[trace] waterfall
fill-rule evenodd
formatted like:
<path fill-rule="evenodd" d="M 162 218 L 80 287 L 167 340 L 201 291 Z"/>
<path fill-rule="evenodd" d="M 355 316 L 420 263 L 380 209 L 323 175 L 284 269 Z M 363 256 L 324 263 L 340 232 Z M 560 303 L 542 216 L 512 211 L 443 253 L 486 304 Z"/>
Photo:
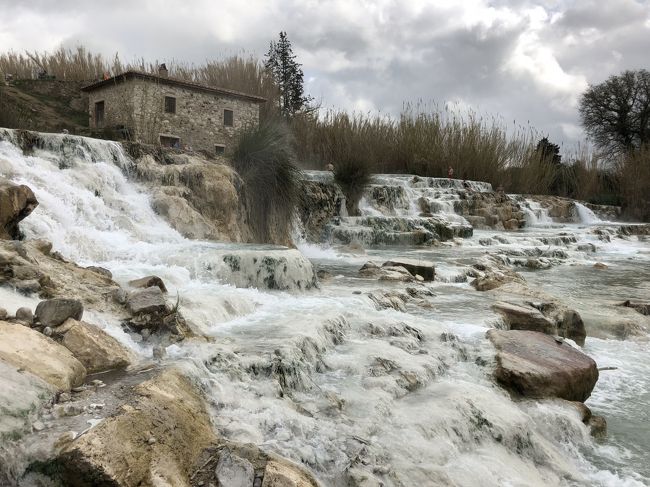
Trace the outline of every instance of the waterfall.
<path fill-rule="evenodd" d="M 603 222 L 593 211 L 581 203 L 575 200 L 575 206 L 580 222 L 589 225 L 593 225 L 598 224 Z"/>
<path fill-rule="evenodd" d="M 542 207 L 540 203 L 526 197 L 522 206 L 526 214 L 527 225 L 533 227 L 544 226 L 548 226 L 554 223 L 552 219 L 549 215 L 548 209 Z"/>
<path fill-rule="evenodd" d="M 281 454 L 310 468 L 327 486 L 372 485 L 543 486 L 550 485 L 647 486 L 647 425 L 640 412 L 630 419 L 630 408 L 647 411 L 650 367 L 643 359 L 649 353 L 647 342 L 634 343 L 634 355 L 626 356 L 627 342 L 588 341 L 585 350 L 616 366 L 595 395 L 598 414 L 614 416 L 612 442 L 595 443 L 574 409 L 560 401 L 513 400 L 494 380 L 495 351 L 484 335 L 498 318 L 490 307 L 495 297 L 472 290 L 465 281 L 444 276 L 466 275 L 472 263 L 486 251 L 472 243 L 416 249 L 404 245 L 436 234 L 451 238 L 471 229 L 456 208 L 466 187 L 458 180 L 388 175 L 376 176 L 362 202 L 362 217 L 340 216 L 340 238 L 376 239 L 380 233 L 399 246 L 368 250 L 368 256 L 348 256 L 297 242 L 330 277 L 315 287 L 312 264 L 297 250 L 271 246 L 194 241 L 183 238 L 152 210 L 147 189 L 128 178 L 134 163 L 116 143 L 61 135 L 41 135 L 28 155 L 19 148 L 15 131 L 0 131 L 0 175 L 32 188 L 41 205 L 20 225 L 27 237 L 51 239 L 55 250 L 83 265 L 99 265 L 110 270 L 120 284 L 151 273 L 161 276 L 173 297 L 179 295 L 182 314 L 203 339 L 189 339 L 167 347 L 168 363 L 183 366 L 205 394 L 219 436 Z M 425 283 L 390 282 L 361 278 L 358 271 L 364 260 L 384 261 L 400 257 L 434 261 L 443 271 L 443 279 Z M 591 265 L 559 270 L 551 282 L 548 271 L 539 278 L 584 302 L 599 290 L 591 283 L 608 275 L 595 272 Z M 650 268 L 640 240 L 616 242 L 603 250 L 627 276 L 647 276 Z M 425 297 L 410 300 L 404 310 L 379 308 L 369 293 L 408 293 L 409 288 Z M 615 274 L 616 292 L 642 296 L 647 278 L 628 283 Z M 37 298 L 20 296 L 11 289 L 3 289 L 0 298 L 12 305 L 33 305 Z M 530 201 L 529 209 L 537 224 L 546 224 L 549 215 Z M 490 192 L 488 183 L 468 182 L 472 192 Z M 331 181 L 331 173 L 307 173 L 314 180 Z M 540 235 L 557 236 L 556 228 L 540 228 Z M 574 227 L 582 239 L 592 238 L 587 229 Z M 120 327 L 116 317 L 107 316 L 113 327 Z M 635 267 L 624 267 L 633 254 Z"/>

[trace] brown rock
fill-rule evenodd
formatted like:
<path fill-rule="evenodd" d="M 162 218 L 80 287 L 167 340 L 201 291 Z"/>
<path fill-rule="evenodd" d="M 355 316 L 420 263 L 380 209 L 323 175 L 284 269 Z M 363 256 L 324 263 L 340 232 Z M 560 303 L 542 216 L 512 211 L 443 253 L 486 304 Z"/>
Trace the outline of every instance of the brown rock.
<path fill-rule="evenodd" d="M 76 320 L 81 320 L 83 313 L 83 304 L 78 299 L 54 298 L 39 302 L 35 311 L 35 317 L 38 322 L 45 326 L 55 327 L 60 325 L 65 322 L 68 318 L 72 318 Z"/>
<path fill-rule="evenodd" d="M 646 316 L 650 316 L 650 303 L 634 303 L 628 300 L 618 305 L 621 306 L 628 307 L 634 309 L 639 313 Z"/>
<path fill-rule="evenodd" d="M 156 286 L 143 289 L 139 289 L 130 293 L 127 299 L 127 307 L 132 314 L 136 315 L 158 313 L 164 313 L 166 310 L 166 304 L 162 290 Z"/>
<path fill-rule="evenodd" d="M 292 465 L 288 462 L 269 461 L 266 466 L 262 483 L 262 487 L 318 487 L 318 483 L 310 476 L 297 467 Z"/>
<path fill-rule="evenodd" d="M 539 290 L 533 289 L 524 284 L 513 282 L 502 284 L 496 293 L 499 298 L 511 304 L 523 308 L 522 313 L 527 310 L 533 315 L 535 310 L 539 311 L 552 326 L 546 328 L 540 325 L 538 331 L 572 339 L 579 345 L 584 345 L 586 338 L 586 331 L 584 323 L 579 313 L 565 305 L 554 297 Z M 515 326 L 511 326 L 512 329 L 534 329 L 534 327 L 516 326 L 517 319 L 514 315 L 511 319 Z"/>
<path fill-rule="evenodd" d="M 111 486 L 189 486 L 190 470 L 197 460 L 201 451 L 215 440 L 211 422 L 203 401 L 189 380 L 173 369 L 162 372 L 158 376 L 139 385 L 133 390 L 132 404 L 125 405 L 117 415 L 106 419 L 76 439 L 63 450 L 57 459 L 67 484 L 72 487 Z"/>
<path fill-rule="evenodd" d="M 604 439 L 607 434 L 607 423 L 605 418 L 597 415 L 593 415 L 587 422 L 591 435 L 598 439 Z"/>
<path fill-rule="evenodd" d="M 435 267 L 433 263 L 428 261 L 422 260 L 399 258 L 401 259 L 393 259 L 382 264 L 382 267 L 402 267 L 406 269 L 414 276 L 419 275 L 423 277 L 425 281 L 433 281 L 435 277 Z"/>
<path fill-rule="evenodd" d="M 88 266 L 90 267 L 86 267 L 86 269 L 96 273 L 104 276 L 110 279 L 113 277 L 111 271 L 102 267 L 96 266 Z"/>
<path fill-rule="evenodd" d="M 491 307 L 502 316 L 509 329 L 516 330 L 524 330 L 535 331 L 547 334 L 555 334 L 557 330 L 556 325 L 548 319 L 537 309 L 530 306 L 520 305 L 512 303 L 502 302 L 497 302 Z"/>
<path fill-rule="evenodd" d="M 16 240 L 20 238 L 20 232 L 18 227 L 18 223 L 30 214 L 38 206 L 38 202 L 33 192 L 28 186 L 22 185 L 17 185 L 4 178 L 0 178 L 0 239 L 9 239 Z"/>
<path fill-rule="evenodd" d="M 167 293 L 167 289 L 163 281 L 160 277 L 156 276 L 147 276 L 145 277 L 129 281 L 129 286 L 136 288 L 141 288 L 158 287 L 163 293 Z"/>
<path fill-rule="evenodd" d="M 372 278 L 381 280 L 392 281 L 400 281 L 409 282 L 415 279 L 413 275 L 405 268 L 401 266 L 385 266 L 379 267 L 376 263 L 369 261 L 360 268 L 359 273 L 362 277 Z"/>
<path fill-rule="evenodd" d="M 17 320 L 27 323 L 31 325 L 33 322 L 34 315 L 31 309 L 27 307 L 21 307 L 16 310 L 15 316 Z"/>
<path fill-rule="evenodd" d="M 492 329 L 487 332 L 487 336 L 497 349 L 496 359 L 497 363 L 495 374 L 497 380 L 502 386 L 519 395 L 536 398 L 550 398 L 555 397 L 573 401 L 584 402 L 590 395 L 598 379 L 598 369 L 594 360 L 559 339 L 537 332 L 517 330 L 504 331 Z"/>
<path fill-rule="evenodd" d="M 89 374 L 128 367 L 133 359 L 132 353 L 114 338 L 95 326 L 69 318 L 65 323 L 54 330 L 56 334 L 62 335 L 61 344 L 67 348 L 85 367 Z"/>
<path fill-rule="evenodd" d="M 82 383 L 86 375 L 86 369 L 72 354 L 69 350 L 38 332 L 25 326 L 15 325 L 0 321 L 0 359 L 17 368 L 26 370 L 61 391 L 67 390 Z"/>

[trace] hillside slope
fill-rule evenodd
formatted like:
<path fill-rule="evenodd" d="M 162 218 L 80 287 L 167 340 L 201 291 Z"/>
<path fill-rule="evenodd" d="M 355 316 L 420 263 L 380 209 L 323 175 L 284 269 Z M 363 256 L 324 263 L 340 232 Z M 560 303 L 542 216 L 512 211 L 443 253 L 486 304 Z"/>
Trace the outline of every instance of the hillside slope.
<path fill-rule="evenodd" d="M 0 86 L 0 127 L 17 128 L 48 132 L 59 132 L 65 129 L 74 134 L 89 135 L 87 107 L 87 96 L 79 90 L 85 83 L 54 80 L 17 80 Z"/>

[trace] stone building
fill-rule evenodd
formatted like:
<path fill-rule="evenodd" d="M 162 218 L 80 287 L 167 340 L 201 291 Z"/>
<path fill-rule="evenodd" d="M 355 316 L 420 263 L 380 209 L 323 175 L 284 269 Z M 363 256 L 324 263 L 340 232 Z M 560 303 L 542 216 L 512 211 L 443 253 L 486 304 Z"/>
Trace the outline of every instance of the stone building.
<path fill-rule="evenodd" d="M 258 124 L 260 104 L 266 102 L 264 98 L 227 89 L 211 87 L 168 77 L 166 68 L 162 65 L 158 75 L 129 71 L 81 88 L 89 97 L 90 129 L 112 129 L 121 130 L 133 140 L 151 144 L 207 151 L 218 154 L 224 153 L 232 144 L 237 133 L 244 127 Z"/>

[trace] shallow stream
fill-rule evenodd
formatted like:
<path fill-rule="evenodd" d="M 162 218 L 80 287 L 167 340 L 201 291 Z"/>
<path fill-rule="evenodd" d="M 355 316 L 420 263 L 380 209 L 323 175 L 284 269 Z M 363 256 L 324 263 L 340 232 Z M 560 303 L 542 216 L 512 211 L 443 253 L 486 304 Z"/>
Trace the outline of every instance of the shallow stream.
<path fill-rule="evenodd" d="M 536 248 L 565 250 L 569 258 L 549 269 L 522 272 L 529 283 L 565 300 L 583 315 L 589 335 L 603 304 L 650 297 L 650 243 L 633 237 L 602 242 L 590 231 L 599 221 L 559 226 L 535 216 L 536 225 L 520 232 L 476 231 L 474 237 L 428 248 L 406 247 L 369 250 L 363 256 L 338 248 L 302 243 L 298 246 L 317 268 L 331 276 L 320 281 L 320 290 L 279 292 L 232 286 L 223 267 L 213 265 L 225 251 L 248 249 L 263 251 L 277 248 L 191 241 L 183 238 L 151 210 L 146 189 L 128 180 L 129 160 L 114 143 L 88 140 L 68 154 L 51 147 L 26 156 L 6 136 L 0 143 L 0 174 L 32 188 L 41 205 L 21 225 L 28 238 L 48 238 L 63 255 L 81 264 L 107 267 L 119 283 L 154 273 L 164 279 L 172 297 L 179 297 L 181 311 L 195 330 L 215 340 L 189 340 L 167 348 L 167 361 L 178 363 L 202 382 L 209 398 L 215 424 L 223 435 L 237 441 L 252 442 L 305 464 L 327 485 L 362 485 L 374 476 L 386 485 L 531 486 L 566 485 L 641 486 L 650 484 L 650 343 L 645 336 L 623 341 L 589 336 L 584 349 L 602 367 L 616 367 L 603 373 L 587 405 L 608 419 L 609 437 L 600 443 L 592 438 L 573 410 L 553 401 L 514 401 L 493 382 L 494 350 L 483 336 L 498 318 L 490 309 L 493 298 L 472 288 L 463 274 L 469 265 L 487 253 Z M 370 259 L 380 263 L 395 256 L 435 261 L 437 280 L 426 284 L 391 283 L 358 277 L 358 268 Z M 405 289 L 408 285 L 433 294 L 408 302 L 406 312 L 375 307 L 367 292 Z M 151 347 L 124 333 L 112 316 L 90 314 L 93 320 L 144 357 L 151 356 Z M 543 242 L 564 233 L 577 238 L 575 243 L 552 245 Z M 20 305 L 25 299 L 3 290 L 4 308 Z M 596 253 L 576 250 L 583 243 L 594 243 Z M 593 268 L 596 261 L 607 264 L 605 271 Z M 481 238 L 493 241 L 493 245 L 480 245 Z"/>

